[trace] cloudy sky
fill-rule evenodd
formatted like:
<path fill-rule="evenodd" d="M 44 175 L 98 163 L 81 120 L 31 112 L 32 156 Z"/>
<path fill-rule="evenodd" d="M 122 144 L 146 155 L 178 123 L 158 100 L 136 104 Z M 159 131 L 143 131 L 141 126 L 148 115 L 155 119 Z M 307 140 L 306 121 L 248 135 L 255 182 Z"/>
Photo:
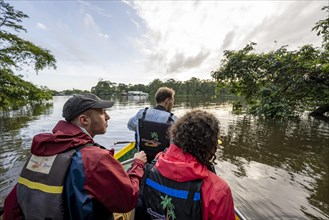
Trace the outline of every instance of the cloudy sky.
<path fill-rule="evenodd" d="M 264 52 L 277 49 L 284 45 L 289 45 L 289 49 L 294 50 L 305 44 L 312 44 L 316 46 L 321 46 L 321 40 L 312 29 L 316 22 L 329 16 L 320 8 L 329 4 L 329 0 L 317 1 L 278 1 L 217 1 L 213 0 L 205 1 L 169 1 L 121 1 L 117 0 L 87 1 L 64 0 L 60 1 L 24 0 L 11 1 L 5 0 L 17 9 L 22 11 L 30 17 L 22 22 L 28 32 L 19 36 L 31 41 L 37 45 L 50 50 L 57 60 L 57 70 L 45 69 L 37 75 L 32 71 L 20 73 L 24 75 L 25 79 L 37 85 L 46 86 L 51 89 L 60 90 L 76 88 L 89 90 L 101 79 L 117 83 L 134 84 L 140 83 L 147 84 L 157 78 L 163 81 L 170 79 L 185 81 L 193 77 L 204 79 L 211 79 L 210 72 L 218 68 L 223 54 L 223 50 L 239 50 L 251 41 L 257 43 L 257 51 Z"/>

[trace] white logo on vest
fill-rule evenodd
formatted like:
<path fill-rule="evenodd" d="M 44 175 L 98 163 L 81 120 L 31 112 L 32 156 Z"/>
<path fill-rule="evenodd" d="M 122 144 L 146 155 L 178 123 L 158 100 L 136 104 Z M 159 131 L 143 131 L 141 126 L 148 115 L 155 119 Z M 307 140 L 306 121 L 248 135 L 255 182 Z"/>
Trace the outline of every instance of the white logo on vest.
<path fill-rule="evenodd" d="M 50 170 L 55 159 L 57 155 L 49 156 L 40 156 L 32 155 L 28 163 L 26 168 L 32 171 L 47 174 L 49 174 Z"/>

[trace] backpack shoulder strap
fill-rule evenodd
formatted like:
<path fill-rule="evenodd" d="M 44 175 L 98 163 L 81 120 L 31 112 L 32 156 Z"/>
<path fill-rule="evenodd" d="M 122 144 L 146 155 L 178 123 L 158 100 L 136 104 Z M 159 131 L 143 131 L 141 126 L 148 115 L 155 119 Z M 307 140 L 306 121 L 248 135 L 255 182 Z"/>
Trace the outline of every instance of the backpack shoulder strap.
<path fill-rule="evenodd" d="M 148 176 L 149 173 L 152 168 L 153 168 L 157 161 L 157 159 L 156 157 L 153 161 L 152 159 L 152 162 L 146 165 L 145 168 L 145 172 L 142 179 L 141 184 L 144 185 L 145 185 L 145 182 L 147 181 L 145 181 Z"/>
<path fill-rule="evenodd" d="M 201 185 L 203 181 L 201 180 L 197 180 L 196 182 L 191 184 L 191 185 L 185 205 L 185 213 L 190 216 L 191 215 L 194 199 L 195 191 L 196 193 L 199 186 L 200 188 L 200 184 Z"/>
<path fill-rule="evenodd" d="M 145 120 L 146 113 L 148 109 L 148 107 L 146 107 L 143 112 L 142 118 L 140 119 Z"/>
<path fill-rule="evenodd" d="M 138 125 L 139 127 L 143 127 L 143 123 L 145 119 L 146 113 L 148 109 L 148 107 L 146 107 L 143 112 L 142 117 L 137 121 L 139 121 Z"/>
<path fill-rule="evenodd" d="M 158 157 L 157 157 L 153 159 L 151 163 L 147 164 L 146 164 L 145 168 L 145 172 L 142 178 L 141 183 L 141 189 L 144 188 L 145 182 L 146 182 L 146 178 L 147 178 L 150 171 L 154 166 L 156 163 L 158 159 Z M 159 155 L 160 157 L 164 152 Z"/>
<path fill-rule="evenodd" d="M 74 149 L 75 153 L 76 152 L 82 149 L 82 148 L 96 146 L 103 149 L 107 149 L 101 145 L 97 143 L 88 143 L 83 145 L 82 145 L 75 148 Z"/>
<path fill-rule="evenodd" d="M 170 113 L 169 117 L 168 118 L 167 123 L 174 122 L 173 117 L 172 119 L 173 113 Z"/>

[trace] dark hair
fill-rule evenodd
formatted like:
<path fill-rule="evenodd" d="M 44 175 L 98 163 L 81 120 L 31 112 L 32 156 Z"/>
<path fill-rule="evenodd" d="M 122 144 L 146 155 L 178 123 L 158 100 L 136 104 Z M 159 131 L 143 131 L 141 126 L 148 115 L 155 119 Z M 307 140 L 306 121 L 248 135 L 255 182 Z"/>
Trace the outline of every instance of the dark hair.
<path fill-rule="evenodd" d="M 173 143 L 183 150 L 184 153 L 189 153 L 198 159 L 201 164 L 206 165 L 209 169 L 214 162 L 215 164 L 215 155 L 218 144 L 219 130 L 219 122 L 217 118 L 212 114 L 205 111 L 198 110 L 194 110 L 187 113 L 180 118 L 169 129 L 170 136 Z"/>
<path fill-rule="evenodd" d="M 174 97 L 175 93 L 176 92 L 172 89 L 168 87 L 160 87 L 157 91 L 155 95 L 156 102 L 159 103 L 164 102 L 167 98 L 172 99 Z"/>

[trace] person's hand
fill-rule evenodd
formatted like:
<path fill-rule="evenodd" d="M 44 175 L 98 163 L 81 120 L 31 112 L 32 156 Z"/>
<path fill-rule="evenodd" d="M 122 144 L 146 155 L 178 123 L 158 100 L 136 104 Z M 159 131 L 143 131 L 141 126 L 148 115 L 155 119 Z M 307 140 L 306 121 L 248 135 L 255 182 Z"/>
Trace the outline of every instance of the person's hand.
<path fill-rule="evenodd" d="M 147 157 L 144 151 L 141 151 L 134 154 L 134 159 L 139 159 L 143 161 L 145 164 L 147 160 Z"/>

